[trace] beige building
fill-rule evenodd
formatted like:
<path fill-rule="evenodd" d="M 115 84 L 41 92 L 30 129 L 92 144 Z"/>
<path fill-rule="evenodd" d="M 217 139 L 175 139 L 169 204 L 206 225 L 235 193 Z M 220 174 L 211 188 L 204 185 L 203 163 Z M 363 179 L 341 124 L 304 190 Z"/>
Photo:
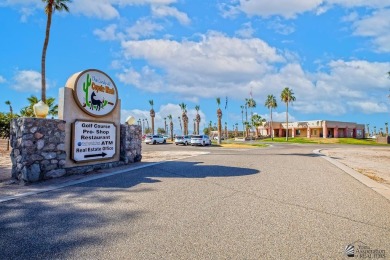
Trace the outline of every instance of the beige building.
<path fill-rule="evenodd" d="M 365 125 L 349 122 L 332 121 L 322 120 L 315 120 L 313 121 L 306 121 L 292 122 L 288 124 L 288 137 L 305 137 L 310 138 L 314 137 L 329 138 L 342 138 L 347 137 L 360 139 L 365 137 Z M 273 122 L 272 125 L 273 137 L 285 137 L 287 129 L 285 122 Z M 260 135 L 270 135 L 271 131 L 270 122 L 268 122 L 259 128 Z"/>

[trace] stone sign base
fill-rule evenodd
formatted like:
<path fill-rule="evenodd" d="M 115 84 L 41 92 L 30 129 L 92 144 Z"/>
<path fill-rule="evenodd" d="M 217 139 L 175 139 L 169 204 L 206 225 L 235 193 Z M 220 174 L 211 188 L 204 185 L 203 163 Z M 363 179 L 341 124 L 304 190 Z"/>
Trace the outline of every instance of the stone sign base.
<path fill-rule="evenodd" d="M 142 157 L 141 152 L 141 146 L 142 140 L 141 127 L 137 125 L 120 125 L 120 160 L 113 162 L 107 162 L 96 160 L 96 164 L 72 167 L 66 167 L 67 152 L 65 146 L 66 135 L 65 131 L 67 123 L 64 120 L 32 118 L 19 118 L 13 119 L 11 124 L 10 141 L 12 149 L 11 153 L 12 169 L 12 177 L 21 181 L 29 183 L 59 177 L 66 175 L 87 173 L 94 170 L 110 168 L 127 164 L 141 161 Z"/>

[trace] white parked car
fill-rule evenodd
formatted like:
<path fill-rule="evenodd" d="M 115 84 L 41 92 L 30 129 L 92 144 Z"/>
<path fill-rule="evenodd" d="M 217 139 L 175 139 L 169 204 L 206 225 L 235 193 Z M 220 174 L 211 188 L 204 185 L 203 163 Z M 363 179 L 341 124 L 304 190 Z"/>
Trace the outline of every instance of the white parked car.
<path fill-rule="evenodd" d="M 193 135 L 191 138 L 191 146 L 197 145 L 201 145 L 203 146 L 207 145 L 211 145 L 211 139 L 210 141 L 209 136 L 205 135 Z"/>
<path fill-rule="evenodd" d="M 214 136 L 214 140 L 218 140 L 218 136 Z M 225 137 L 221 136 L 221 140 L 224 140 L 224 138 Z"/>
<path fill-rule="evenodd" d="M 186 145 L 191 144 L 191 139 L 190 137 L 186 135 L 187 136 L 176 136 L 175 139 L 175 143 L 176 145 L 181 144 L 188 146 Z"/>
<path fill-rule="evenodd" d="M 148 144 L 166 143 L 166 139 L 161 135 L 147 135 L 145 139 L 145 143 Z"/>

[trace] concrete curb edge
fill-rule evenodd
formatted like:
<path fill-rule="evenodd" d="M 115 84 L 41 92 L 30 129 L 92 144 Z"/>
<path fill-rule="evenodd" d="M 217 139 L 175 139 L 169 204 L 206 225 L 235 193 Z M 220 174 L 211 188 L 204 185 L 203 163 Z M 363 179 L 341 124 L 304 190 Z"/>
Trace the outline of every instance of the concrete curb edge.
<path fill-rule="evenodd" d="M 371 189 L 378 193 L 390 201 L 390 188 L 387 187 L 379 183 L 360 173 L 339 162 L 338 161 L 327 156 L 321 153 L 321 149 L 315 149 L 317 150 L 313 150 L 313 153 L 320 155 L 322 158 L 328 161 L 348 174 L 352 177 L 359 181 L 366 186 Z"/>

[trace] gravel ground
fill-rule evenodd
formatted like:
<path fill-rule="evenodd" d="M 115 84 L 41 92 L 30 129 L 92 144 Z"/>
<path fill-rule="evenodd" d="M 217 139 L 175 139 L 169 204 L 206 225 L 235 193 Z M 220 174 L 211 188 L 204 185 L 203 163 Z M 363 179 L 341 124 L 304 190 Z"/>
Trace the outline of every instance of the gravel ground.
<path fill-rule="evenodd" d="M 350 147 L 346 148 L 344 147 L 342 148 L 324 149 L 320 151 L 325 155 L 337 160 L 347 166 L 362 174 L 363 174 L 372 179 L 389 187 L 390 187 L 390 147 Z"/>

